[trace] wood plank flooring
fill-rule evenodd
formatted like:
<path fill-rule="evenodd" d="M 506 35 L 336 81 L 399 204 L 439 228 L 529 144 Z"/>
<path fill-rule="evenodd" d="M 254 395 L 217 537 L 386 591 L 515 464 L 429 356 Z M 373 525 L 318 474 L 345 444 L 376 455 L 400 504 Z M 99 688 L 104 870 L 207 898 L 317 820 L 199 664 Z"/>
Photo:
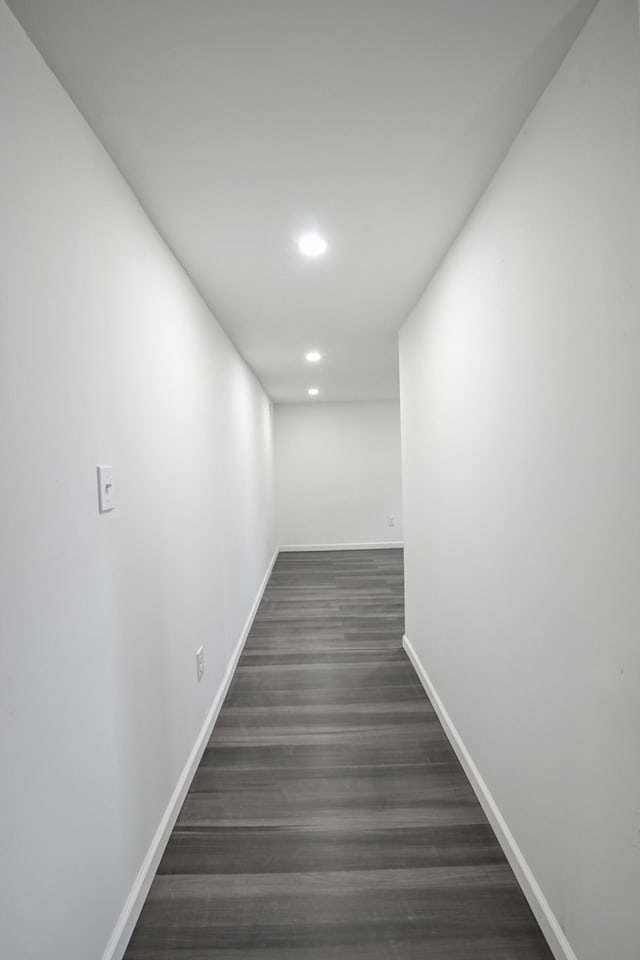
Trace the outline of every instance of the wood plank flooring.
<path fill-rule="evenodd" d="M 513 960 L 552 960 L 551 954 L 476 799 L 400 644 L 403 632 L 403 563 L 400 550 L 281 554 L 278 559 L 217 724 L 181 812 L 126 953 L 125 960 Z"/>

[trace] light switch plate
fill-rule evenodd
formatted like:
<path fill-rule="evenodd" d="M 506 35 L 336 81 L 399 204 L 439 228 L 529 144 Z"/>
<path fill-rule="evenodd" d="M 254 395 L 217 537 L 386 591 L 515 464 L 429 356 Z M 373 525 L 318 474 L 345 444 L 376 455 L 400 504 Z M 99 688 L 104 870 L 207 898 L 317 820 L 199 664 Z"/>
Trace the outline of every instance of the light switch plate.
<path fill-rule="evenodd" d="M 203 677 L 204 671 L 204 650 L 202 645 L 196 652 L 197 677 L 197 681 L 199 684 Z"/>
<path fill-rule="evenodd" d="M 97 466 L 98 487 L 99 509 L 100 513 L 108 512 L 114 508 L 115 502 L 113 480 L 113 471 L 110 465 Z"/>

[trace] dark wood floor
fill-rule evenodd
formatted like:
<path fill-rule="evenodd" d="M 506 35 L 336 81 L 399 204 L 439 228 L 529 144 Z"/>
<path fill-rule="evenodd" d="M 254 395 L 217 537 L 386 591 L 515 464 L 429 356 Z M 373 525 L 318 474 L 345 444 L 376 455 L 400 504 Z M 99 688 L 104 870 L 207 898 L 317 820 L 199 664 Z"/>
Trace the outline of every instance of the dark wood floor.
<path fill-rule="evenodd" d="M 400 643 L 403 632 L 403 572 L 401 550 L 368 551 L 282 554 L 278 559 L 221 714 L 185 802 L 128 949 L 125 960 L 479 960 L 551 960 L 551 954 Z"/>

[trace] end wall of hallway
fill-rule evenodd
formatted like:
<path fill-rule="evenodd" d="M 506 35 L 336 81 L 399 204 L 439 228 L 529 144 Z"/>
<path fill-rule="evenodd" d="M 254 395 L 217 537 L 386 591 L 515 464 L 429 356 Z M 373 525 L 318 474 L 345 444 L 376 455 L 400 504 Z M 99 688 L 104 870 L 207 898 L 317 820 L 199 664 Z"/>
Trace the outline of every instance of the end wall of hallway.
<path fill-rule="evenodd" d="M 399 401 L 373 401 L 344 403 L 313 403 L 276 405 L 275 413 L 276 511 L 278 539 L 282 549 L 327 549 L 402 546 L 403 531 Z"/>

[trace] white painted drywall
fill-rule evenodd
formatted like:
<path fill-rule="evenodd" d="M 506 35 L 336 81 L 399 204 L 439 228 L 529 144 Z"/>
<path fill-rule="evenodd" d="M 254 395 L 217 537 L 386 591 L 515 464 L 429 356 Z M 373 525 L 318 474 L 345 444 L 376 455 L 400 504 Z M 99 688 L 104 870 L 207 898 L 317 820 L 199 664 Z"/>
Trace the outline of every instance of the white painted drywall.
<path fill-rule="evenodd" d="M 17 960 L 99 960 L 223 678 L 274 550 L 272 422 L 268 399 L 152 226 L 108 157 L 4 5 L 0 2 L 0 272 L 0 771 L 0 956 Z M 98 515 L 96 465 L 112 464 L 118 503 L 113 513 Z M 206 675 L 196 684 L 196 649 L 203 644 Z"/>
<path fill-rule="evenodd" d="M 408 636 L 579 960 L 638 960 L 640 945 L 640 594 L 640 203 L 640 56 L 637 0 L 602 0 L 524 128 L 506 160 L 400 336 L 407 622 Z"/>
<path fill-rule="evenodd" d="M 396 400 L 354 403 L 312 403 L 275 406 L 276 508 L 278 541 L 283 546 L 311 546 L 400 542 L 403 538 L 402 513 L 399 404 Z M 395 517 L 395 526 L 390 527 L 386 521 L 389 516 Z"/>

